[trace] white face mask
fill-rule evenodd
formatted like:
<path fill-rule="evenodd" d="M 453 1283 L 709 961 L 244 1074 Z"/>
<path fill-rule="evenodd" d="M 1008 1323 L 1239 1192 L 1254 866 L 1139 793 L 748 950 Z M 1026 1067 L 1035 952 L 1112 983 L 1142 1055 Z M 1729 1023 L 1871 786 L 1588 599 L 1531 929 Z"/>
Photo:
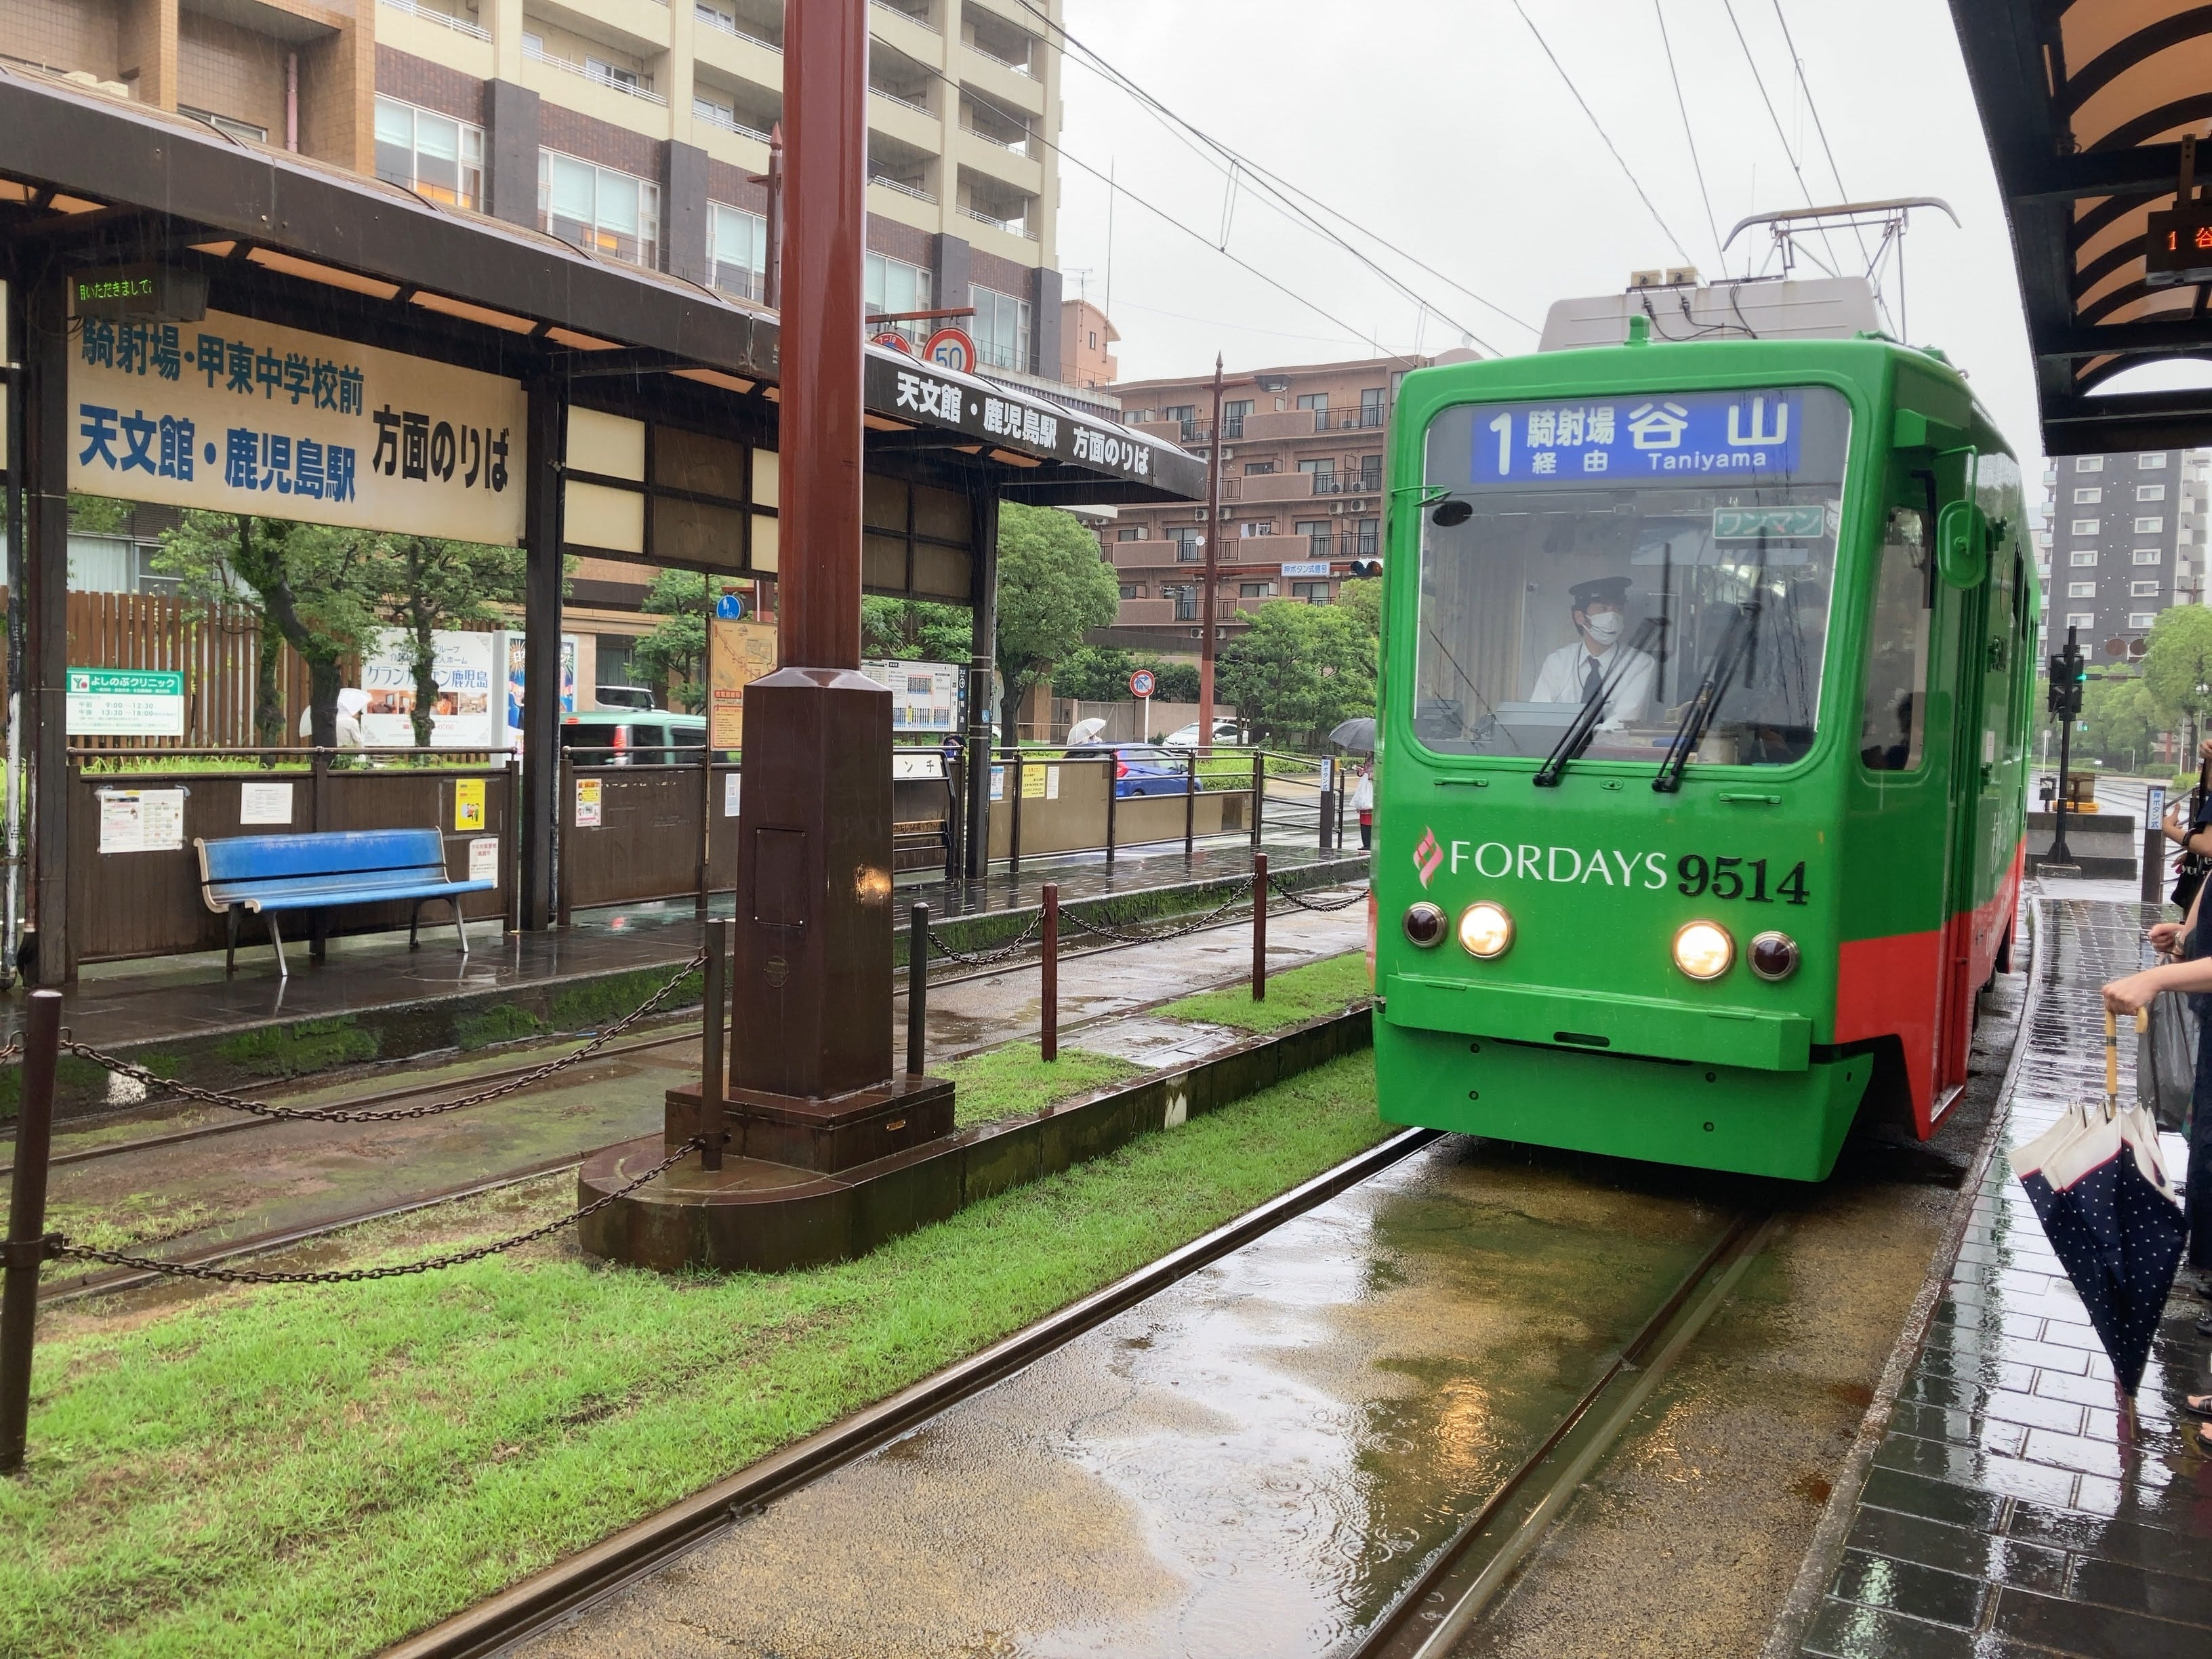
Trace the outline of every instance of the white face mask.
<path fill-rule="evenodd" d="M 1584 625 L 1586 632 L 1601 646 L 1610 646 L 1620 637 L 1625 619 L 1619 612 L 1599 612 L 1587 614 Z"/>

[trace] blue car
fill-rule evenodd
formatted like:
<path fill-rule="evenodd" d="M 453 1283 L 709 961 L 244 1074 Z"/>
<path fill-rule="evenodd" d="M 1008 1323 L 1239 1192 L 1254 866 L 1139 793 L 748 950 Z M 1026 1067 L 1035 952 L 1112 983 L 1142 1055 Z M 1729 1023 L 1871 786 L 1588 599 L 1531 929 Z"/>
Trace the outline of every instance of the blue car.
<path fill-rule="evenodd" d="M 1127 744 L 1117 745 L 1097 744 L 1078 746 L 1066 751 L 1071 760 L 1097 760 L 1111 754 L 1115 760 L 1116 795 L 1121 798 L 1187 794 L 1189 780 L 1186 757 L 1157 744 Z"/>

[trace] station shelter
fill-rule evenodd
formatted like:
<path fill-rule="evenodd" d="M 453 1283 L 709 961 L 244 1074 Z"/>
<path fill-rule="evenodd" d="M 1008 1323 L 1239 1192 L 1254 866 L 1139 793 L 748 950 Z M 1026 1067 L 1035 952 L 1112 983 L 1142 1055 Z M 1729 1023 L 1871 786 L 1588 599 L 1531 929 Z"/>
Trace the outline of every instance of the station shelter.
<path fill-rule="evenodd" d="M 64 983 L 82 957 L 197 948 L 221 942 L 198 900 L 191 839 L 270 827 L 375 827 L 442 815 L 455 874 L 496 840 L 505 878 L 486 912 L 538 930 L 560 914 L 556 839 L 580 803 L 562 798 L 558 696 L 565 557 L 610 557 L 772 583 L 805 550 L 778 538 L 778 315 L 679 277 L 596 258 L 586 249 L 44 74 L 0 65 L 0 279 L 6 283 L 10 739 L 27 794 L 19 861 L 30 978 Z M 235 787 L 134 791 L 72 768 L 65 708 L 69 492 L 525 549 L 520 766 L 427 781 L 420 800 L 391 788 L 367 805 L 364 776 L 316 769 L 309 803 Z M 988 823 L 998 503 L 1100 505 L 1198 500 L 1205 466 L 1178 448 L 1018 389 L 872 344 L 866 357 L 865 591 L 967 605 L 974 617 L 963 786 L 969 823 Z M 963 857 L 978 875 L 988 840 L 972 834 Z"/>

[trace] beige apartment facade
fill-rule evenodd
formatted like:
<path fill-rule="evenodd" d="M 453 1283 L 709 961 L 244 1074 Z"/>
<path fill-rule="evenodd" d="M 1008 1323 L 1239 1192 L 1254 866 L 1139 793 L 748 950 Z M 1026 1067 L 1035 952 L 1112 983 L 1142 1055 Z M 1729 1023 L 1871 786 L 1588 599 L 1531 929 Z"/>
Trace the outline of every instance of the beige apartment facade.
<path fill-rule="evenodd" d="M 1196 655 L 1201 646 L 1202 580 L 1207 537 L 1218 533 L 1216 625 L 1225 640 L 1242 631 L 1260 605 L 1281 598 L 1316 604 L 1334 603 L 1343 582 L 1380 557 L 1385 486 L 1385 429 L 1403 375 L 1431 358 L 1380 358 L 1232 374 L 1224 379 L 1221 432 L 1212 431 L 1212 375 L 1128 383 L 1119 389 L 1125 419 L 1138 429 L 1184 446 L 1222 468 L 1221 523 L 1211 525 L 1205 507 L 1126 508 L 1102 534 L 1102 552 L 1115 567 L 1121 598 L 1115 624 L 1094 635 L 1094 642 L 1173 656 Z"/>
<path fill-rule="evenodd" d="M 680 275 L 744 301 L 764 298 L 769 137 L 781 118 L 785 0 L 0 0 L 0 62 L 53 74 L 205 120 L 240 143 L 293 151 L 507 222 L 542 228 L 606 258 Z M 1062 300 L 1054 243 L 1061 59 L 1048 27 L 1022 0 L 871 0 L 867 296 L 872 311 L 969 307 L 982 370 L 1016 381 L 1056 380 L 1062 363 Z M 602 658 L 618 678 L 651 571 L 592 558 L 574 573 L 570 623 L 602 635 Z M 917 342 L 936 325 L 915 322 L 903 327 Z M 1034 0 L 1055 21 L 1062 0 Z"/>

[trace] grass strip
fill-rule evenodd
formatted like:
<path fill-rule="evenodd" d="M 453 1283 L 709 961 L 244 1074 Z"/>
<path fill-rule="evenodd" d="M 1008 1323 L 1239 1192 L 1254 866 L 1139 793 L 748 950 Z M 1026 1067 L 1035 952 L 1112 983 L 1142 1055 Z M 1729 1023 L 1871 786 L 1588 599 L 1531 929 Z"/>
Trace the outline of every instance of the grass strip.
<path fill-rule="evenodd" d="M 956 1127 L 1032 1115 L 1048 1107 L 1139 1074 L 1143 1068 L 1117 1058 L 1063 1046 L 1059 1058 L 1048 1065 L 1042 1060 L 1040 1046 L 1033 1042 L 981 1051 L 952 1061 L 941 1073 L 956 1083 Z"/>
<path fill-rule="evenodd" d="M 446 1273 L 348 1285 L 123 1297 L 50 1314 L 38 1357 L 28 1478 L 0 1486 L 0 1653 L 54 1656 L 341 1655 L 372 1652 L 1066 1304 L 1381 1139 L 1370 1056 L 1363 1053 L 895 1241 L 862 1261 L 793 1274 L 668 1277 L 585 1261 L 568 1237 Z M 574 1201 L 568 1176 L 362 1228 L 291 1258 L 330 1268 L 403 1259 L 520 1230 Z"/>
<path fill-rule="evenodd" d="M 1368 1000 L 1371 988 L 1364 951 L 1357 951 L 1269 976 L 1265 1001 L 1253 1000 L 1249 981 L 1192 995 L 1165 1005 L 1155 1012 L 1166 1018 L 1205 1022 L 1257 1033 L 1283 1029 Z"/>

